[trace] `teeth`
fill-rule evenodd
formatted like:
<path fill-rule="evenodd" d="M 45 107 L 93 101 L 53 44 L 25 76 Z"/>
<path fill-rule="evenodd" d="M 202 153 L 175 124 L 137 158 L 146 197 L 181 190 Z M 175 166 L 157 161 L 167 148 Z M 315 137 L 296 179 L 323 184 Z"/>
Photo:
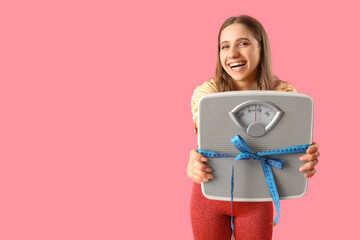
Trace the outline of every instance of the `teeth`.
<path fill-rule="evenodd" d="M 238 67 L 245 65 L 245 63 L 241 62 L 237 62 L 239 63 L 231 63 L 230 66 L 231 68 Z"/>

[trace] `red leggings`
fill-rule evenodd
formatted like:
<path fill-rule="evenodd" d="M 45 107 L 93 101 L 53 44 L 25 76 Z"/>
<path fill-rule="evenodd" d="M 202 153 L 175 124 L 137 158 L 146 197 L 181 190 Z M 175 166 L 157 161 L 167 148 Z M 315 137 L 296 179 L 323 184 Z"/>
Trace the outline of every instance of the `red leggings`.
<path fill-rule="evenodd" d="M 203 196 L 200 184 L 194 183 L 193 187 L 190 208 L 191 206 L 191 220 L 194 238 L 194 240 L 231 240 L 231 203 L 228 201 L 210 200 Z M 273 209 L 272 202 L 233 202 L 235 240 L 272 240 L 272 233 Z"/>

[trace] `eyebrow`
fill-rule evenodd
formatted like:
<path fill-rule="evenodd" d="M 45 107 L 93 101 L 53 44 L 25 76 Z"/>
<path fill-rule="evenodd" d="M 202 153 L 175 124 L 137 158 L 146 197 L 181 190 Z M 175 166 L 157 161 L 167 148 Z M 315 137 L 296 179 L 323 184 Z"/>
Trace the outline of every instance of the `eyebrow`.
<path fill-rule="evenodd" d="M 247 38 L 240 38 L 236 39 L 236 42 L 243 40 L 249 41 L 249 42 L 251 41 Z M 230 41 L 224 41 L 219 44 L 221 45 L 225 43 L 228 43 Z"/>

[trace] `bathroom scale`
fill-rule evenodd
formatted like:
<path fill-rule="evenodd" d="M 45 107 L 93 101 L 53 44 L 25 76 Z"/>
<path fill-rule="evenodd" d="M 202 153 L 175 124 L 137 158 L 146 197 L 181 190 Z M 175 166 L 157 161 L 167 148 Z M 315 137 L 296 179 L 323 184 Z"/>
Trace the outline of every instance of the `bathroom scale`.
<path fill-rule="evenodd" d="M 313 100 L 307 95 L 289 92 L 269 91 L 233 91 L 206 95 L 199 100 L 198 131 L 198 148 L 204 150 L 236 156 L 241 153 L 230 140 L 238 134 L 246 143 L 253 153 L 286 148 L 298 145 L 312 144 L 313 122 Z M 252 202 L 272 200 L 260 161 L 254 160 L 239 160 L 234 163 L 235 157 L 208 157 L 208 165 L 212 168 L 214 177 L 207 182 L 201 183 L 203 195 L 209 199 L 231 201 L 231 186 L 232 168 L 234 164 L 233 186 L 233 201 L 241 201 Z M 288 154 L 266 156 L 270 158 L 285 160 L 283 169 L 271 167 L 280 199 L 286 199 L 299 198 L 306 193 L 308 179 L 304 177 L 304 172 L 300 172 L 299 168 L 305 163 L 298 159 L 305 153 L 290 153 Z"/>

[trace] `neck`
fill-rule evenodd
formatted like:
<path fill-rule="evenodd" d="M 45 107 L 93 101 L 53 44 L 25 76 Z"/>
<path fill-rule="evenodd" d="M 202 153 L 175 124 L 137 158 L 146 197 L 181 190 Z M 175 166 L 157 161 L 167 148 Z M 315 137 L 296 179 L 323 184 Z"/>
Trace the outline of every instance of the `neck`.
<path fill-rule="evenodd" d="M 237 91 L 238 90 L 252 90 L 253 88 L 253 83 L 256 81 L 234 81 L 234 83 Z"/>

